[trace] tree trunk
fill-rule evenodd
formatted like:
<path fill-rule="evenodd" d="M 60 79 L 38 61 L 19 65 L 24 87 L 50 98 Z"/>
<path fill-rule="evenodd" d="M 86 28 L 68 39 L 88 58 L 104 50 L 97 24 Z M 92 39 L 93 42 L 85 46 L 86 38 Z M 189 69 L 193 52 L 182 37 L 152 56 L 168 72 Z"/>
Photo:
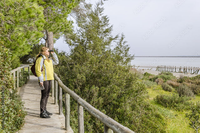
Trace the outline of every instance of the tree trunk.
<path fill-rule="evenodd" d="M 46 38 L 47 36 L 46 41 L 46 47 L 48 47 L 51 51 L 54 47 L 53 36 L 53 32 L 50 32 L 46 31 Z"/>

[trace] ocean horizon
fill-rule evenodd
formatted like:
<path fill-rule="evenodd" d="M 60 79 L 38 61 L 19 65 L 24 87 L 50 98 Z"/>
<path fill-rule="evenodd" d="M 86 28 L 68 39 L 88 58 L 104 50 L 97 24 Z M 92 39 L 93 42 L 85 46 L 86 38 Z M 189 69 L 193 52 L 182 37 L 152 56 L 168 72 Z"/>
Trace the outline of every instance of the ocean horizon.
<path fill-rule="evenodd" d="M 185 67 L 200 67 L 200 56 L 134 56 L 134 60 L 131 61 L 131 65 L 136 66 L 168 66 Z"/>

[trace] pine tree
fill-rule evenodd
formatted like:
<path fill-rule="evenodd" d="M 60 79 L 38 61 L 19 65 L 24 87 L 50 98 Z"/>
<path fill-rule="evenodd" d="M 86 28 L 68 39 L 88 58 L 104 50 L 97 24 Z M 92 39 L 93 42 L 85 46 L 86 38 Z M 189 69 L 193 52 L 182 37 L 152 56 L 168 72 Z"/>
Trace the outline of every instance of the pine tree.
<path fill-rule="evenodd" d="M 61 62 L 56 71 L 61 79 L 65 84 L 88 102 L 101 111 L 134 131 L 139 132 L 165 132 L 165 124 L 162 116 L 158 113 L 156 109 L 154 108 L 144 100 L 146 93 L 145 86 L 140 82 L 134 74 L 130 73 L 130 68 L 129 64 L 133 57 L 129 52 L 129 47 L 124 40 L 124 35 L 117 35 L 113 37 L 111 34 L 112 30 L 112 27 L 109 23 L 108 17 L 103 15 L 102 3 L 98 3 L 93 10 L 91 5 L 85 5 L 85 17 L 79 16 L 77 18 L 78 27 L 74 34 L 66 35 L 66 41 L 71 47 L 71 53 L 65 60 L 66 54 L 59 55 Z M 103 124 L 86 112 L 84 117 L 85 121 L 85 132 L 103 132 Z M 74 132 L 77 132 L 76 126 L 77 124 L 76 103 L 71 104 L 75 111 L 71 111 L 72 125 Z"/>

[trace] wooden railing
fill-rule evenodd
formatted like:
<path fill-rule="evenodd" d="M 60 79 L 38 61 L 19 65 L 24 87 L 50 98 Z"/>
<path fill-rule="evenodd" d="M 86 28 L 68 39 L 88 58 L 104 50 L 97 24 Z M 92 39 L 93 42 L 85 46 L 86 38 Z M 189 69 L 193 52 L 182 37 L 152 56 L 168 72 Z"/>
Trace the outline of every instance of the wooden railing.
<path fill-rule="evenodd" d="M 90 113 L 93 116 L 99 120 L 104 124 L 104 133 L 112 133 L 113 131 L 117 133 L 134 133 L 133 131 L 126 127 L 125 127 L 114 120 L 101 112 L 97 109 L 95 108 L 80 97 L 74 92 L 64 85 L 63 83 L 55 73 L 54 75 L 55 79 L 52 86 L 52 95 L 54 98 L 54 103 L 57 104 L 58 102 L 59 106 L 59 114 L 63 114 L 62 109 L 63 111 L 62 98 L 62 91 L 64 91 L 65 97 L 65 115 L 65 128 L 67 131 L 71 130 L 70 123 L 70 95 L 78 104 L 78 111 L 77 109 L 78 115 L 78 129 L 79 133 L 84 133 L 84 113 L 83 109 L 84 109 Z M 58 100 L 58 95 L 59 95 L 59 99 Z M 59 94 L 58 93 L 59 91 Z"/>
<path fill-rule="evenodd" d="M 20 73 L 26 70 L 24 69 L 27 68 L 28 68 L 28 74 L 29 74 L 27 78 L 29 79 L 30 77 L 30 65 L 24 65 L 22 66 L 17 68 L 10 71 L 10 75 L 13 76 L 13 81 L 14 79 L 13 85 L 14 83 L 13 87 L 14 85 L 14 89 L 19 88 L 20 77 Z"/>

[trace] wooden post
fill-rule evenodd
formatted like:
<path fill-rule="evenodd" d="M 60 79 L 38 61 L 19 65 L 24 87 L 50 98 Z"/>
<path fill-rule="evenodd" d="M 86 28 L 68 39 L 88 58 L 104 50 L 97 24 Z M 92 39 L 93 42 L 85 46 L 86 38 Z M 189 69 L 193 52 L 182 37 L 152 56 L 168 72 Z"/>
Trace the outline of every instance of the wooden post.
<path fill-rule="evenodd" d="M 65 93 L 65 129 L 68 130 L 70 129 L 70 95 L 67 93 Z"/>
<path fill-rule="evenodd" d="M 16 84 L 15 76 L 15 72 L 13 72 L 13 86 L 15 90 L 16 88 L 15 84 Z"/>
<path fill-rule="evenodd" d="M 62 108 L 63 110 L 62 105 L 62 89 L 59 85 L 59 113 L 60 115 L 63 114 Z"/>
<path fill-rule="evenodd" d="M 17 87 L 16 88 L 20 87 L 19 86 L 19 70 L 17 70 Z"/>
<path fill-rule="evenodd" d="M 51 92 L 52 92 L 51 96 L 52 96 L 54 102 L 54 92 L 55 90 L 54 85 L 54 81 L 50 82 L 52 83 L 51 88 Z"/>
<path fill-rule="evenodd" d="M 56 105 L 58 103 L 57 99 L 58 101 L 58 83 L 55 79 L 55 98 L 54 101 Z"/>
<path fill-rule="evenodd" d="M 28 81 L 30 78 L 30 65 L 28 68 Z"/>
<path fill-rule="evenodd" d="M 84 133 L 84 118 L 83 107 L 82 106 L 78 104 L 78 129 L 79 127 L 78 133 Z"/>
<path fill-rule="evenodd" d="M 113 133 L 113 132 L 110 128 L 109 130 L 109 126 L 108 128 L 104 123 L 104 133 Z"/>

